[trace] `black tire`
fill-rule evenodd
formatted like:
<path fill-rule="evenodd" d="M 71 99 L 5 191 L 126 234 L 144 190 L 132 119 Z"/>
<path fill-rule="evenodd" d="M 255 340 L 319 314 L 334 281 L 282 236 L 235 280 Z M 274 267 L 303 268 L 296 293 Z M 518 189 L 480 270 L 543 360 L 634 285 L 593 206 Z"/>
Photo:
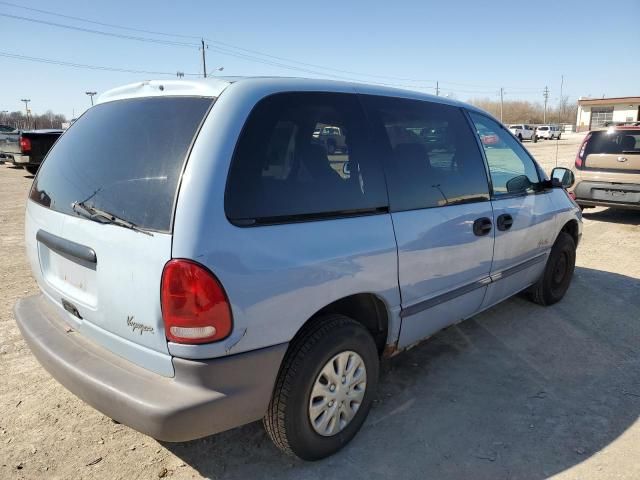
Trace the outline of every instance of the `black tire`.
<path fill-rule="evenodd" d="M 523 138 L 521 134 L 518 134 L 518 137 L 517 137 L 520 142 L 524 141 L 523 140 Z"/>
<path fill-rule="evenodd" d="M 557 140 L 560 140 L 561 138 L 561 134 L 559 134 L 557 138 Z"/>
<path fill-rule="evenodd" d="M 39 166 L 38 166 L 28 165 L 30 166 L 25 166 L 24 169 L 28 171 L 31 175 L 35 175 L 37 172 L 39 168 Z"/>
<path fill-rule="evenodd" d="M 575 266 L 576 246 L 573 237 L 567 233 L 561 231 L 552 248 L 543 273 L 537 283 L 532 286 L 528 292 L 531 300 L 536 303 L 545 306 L 555 304 L 563 298 L 570 285 Z"/>
<path fill-rule="evenodd" d="M 297 335 L 290 345 L 280 370 L 269 407 L 263 422 L 266 430 L 275 445 L 287 454 L 294 455 L 305 460 L 319 460 L 336 452 L 346 445 L 357 433 L 368 415 L 377 386 L 379 366 L 378 352 L 371 334 L 359 323 L 343 315 L 334 314 L 319 318 Z M 362 358 L 366 372 L 366 389 L 360 406 L 351 421 L 341 431 L 331 436 L 322 436 L 314 430 L 309 417 L 309 404 L 312 389 L 322 369 L 335 355 L 347 351 L 354 351 Z"/>

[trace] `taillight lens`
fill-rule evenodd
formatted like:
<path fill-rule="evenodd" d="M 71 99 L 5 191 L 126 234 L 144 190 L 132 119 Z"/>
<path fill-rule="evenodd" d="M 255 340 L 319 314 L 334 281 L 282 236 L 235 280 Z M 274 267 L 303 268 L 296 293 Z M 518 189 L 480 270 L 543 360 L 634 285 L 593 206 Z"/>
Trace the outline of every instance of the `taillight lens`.
<path fill-rule="evenodd" d="M 584 157 L 586 149 L 587 144 L 592 135 L 590 132 L 585 138 L 582 143 L 579 149 L 575 159 L 575 166 L 579 169 L 583 167 L 584 163 Z"/>
<path fill-rule="evenodd" d="M 20 148 L 22 153 L 27 153 L 31 151 L 31 143 L 30 139 L 22 137 L 20 137 L 19 142 Z"/>
<path fill-rule="evenodd" d="M 176 259 L 168 262 L 164 267 L 161 284 L 161 304 L 166 336 L 171 341 L 179 343 L 198 344 L 222 340 L 230 334 L 232 327 L 232 319 L 230 306 L 223 287 L 211 272 L 204 267 L 189 260 Z"/>

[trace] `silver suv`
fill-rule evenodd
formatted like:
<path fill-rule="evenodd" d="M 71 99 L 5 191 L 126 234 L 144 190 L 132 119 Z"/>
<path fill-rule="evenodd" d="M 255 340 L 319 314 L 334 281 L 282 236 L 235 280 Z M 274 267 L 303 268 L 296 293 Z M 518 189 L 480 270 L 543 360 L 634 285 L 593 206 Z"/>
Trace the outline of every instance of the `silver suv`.
<path fill-rule="evenodd" d="M 311 461 L 332 454 L 348 443 L 362 426 L 375 398 L 380 361 L 525 289 L 536 303 L 549 306 L 562 298 L 569 287 L 582 228 L 580 212 L 563 187 L 572 185 L 571 171 L 556 168 L 550 181 L 527 151 L 497 120 L 472 106 L 419 93 L 319 80 L 249 78 L 194 81 L 151 81 L 118 88 L 103 95 L 56 143 L 38 172 L 27 202 L 25 235 L 28 258 L 42 294 L 20 300 L 15 307 L 16 321 L 35 356 L 60 383 L 109 417 L 160 440 L 181 441 L 202 437 L 263 418 L 268 433 L 281 450 Z M 327 126 L 338 128 L 347 148 L 330 153 L 314 133 Z"/>

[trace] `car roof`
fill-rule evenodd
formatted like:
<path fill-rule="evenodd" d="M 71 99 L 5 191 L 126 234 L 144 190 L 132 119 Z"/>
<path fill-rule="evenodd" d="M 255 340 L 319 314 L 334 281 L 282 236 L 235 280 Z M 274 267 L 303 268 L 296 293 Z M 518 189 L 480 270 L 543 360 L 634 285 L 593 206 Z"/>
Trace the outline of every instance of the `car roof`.
<path fill-rule="evenodd" d="M 290 77 L 229 77 L 217 76 L 208 78 L 194 79 L 147 80 L 126 85 L 109 90 L 99 96 L 96 104 L 132 98 L 168 96 L 194 96 L 217 97 L 228 87 L 233 84 L 242 83 L 244 87 L 254 88 L 262 90 L 266 87 L 284 91 L 313 91 L 340 92 L 351 91 L 364 94 L 423 100 L 460 107 L 486 114 L 488 113 L 472 105 L 444 97 L 432 95 L 416 91 L 362 83 L 331 80 Z"/>

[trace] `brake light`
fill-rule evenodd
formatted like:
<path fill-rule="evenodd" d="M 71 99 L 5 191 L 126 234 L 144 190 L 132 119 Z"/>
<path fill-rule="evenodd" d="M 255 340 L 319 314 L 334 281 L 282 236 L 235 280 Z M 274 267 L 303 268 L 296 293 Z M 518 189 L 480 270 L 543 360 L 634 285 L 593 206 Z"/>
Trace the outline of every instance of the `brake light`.
<path fill-rule="evenodd" d="M 206 268 L 192 261 L 179 259 L 173 259 L 166 264 L 163 271 L 161 285 L 161 305 L 166 337 L 171 341 L 179 343 L 198 344 L 222 340 L 230 334 L 232 327 L 232 319 L 230 306 L 225 292 L 222 286 L 213 274 Z"/>
<path fill-rule="evenodd" d="M 19 142 L 20 148 L 22 153 L 29 153 L 31 150 L 31 143 L 30 139 L 21 136 L 19 140 Z"/>
<path fill-rule="evenodd" d="M 585 138 L 582 143 L 579 149 L 575 159 L 575 164 L 576 168 L 580 169 L 583 168 L 585 158 L 584 157 L 585 152 L 588 141 L 591 137 L 593 133 L 589 133 Z"/>

